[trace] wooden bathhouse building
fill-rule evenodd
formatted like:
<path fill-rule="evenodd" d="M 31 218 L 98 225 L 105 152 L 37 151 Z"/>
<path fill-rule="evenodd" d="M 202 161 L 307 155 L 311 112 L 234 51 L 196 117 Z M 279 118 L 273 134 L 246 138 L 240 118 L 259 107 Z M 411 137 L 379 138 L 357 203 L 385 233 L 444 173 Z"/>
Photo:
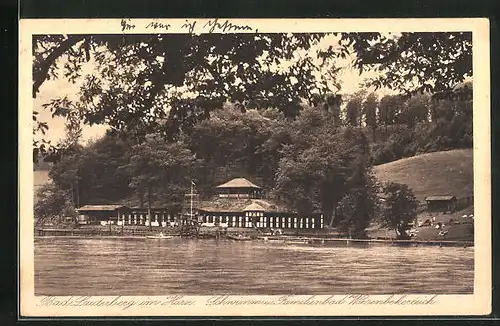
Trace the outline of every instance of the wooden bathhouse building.
<path fill-rule="evenodd" d="M 193 212 L 199 224 L 213 226 L 221 226 L 239 228 L 269 228 L 292 229 L 323 229 L 324 225 L 323 214 L 315 212 L 305 215 L 300 215 L 269 199 L 263 199 L 263 193 L 261 187 L 244 178 L 237 178 L 217 186 L 217 195 L 210 200 L 203 201 L 196 199 Z M 129 207 L 122 205 L 86 205 L 78 209 L 80 224 L 107 224 L 147 226 L 161 226 L 165 227 L 178 225 L 183 218 L 177 214 L 172 214 L 165 208 L 151 208 L 150 220 L 147 207 Z"/>
<path fill-rule="evenodd" d="M 179 217 L 176 215 L 170 214 L 166 208 L 151 208 L 151 222 L 148 218 L 148 209 L 144 207 L 135 207 L 131 208 L 123 205 L 86 205 L 76 210 L 79 213 L 78 224 L 105 224 L 128 225 L 161 226 L 170 226 L 178 223 Z"/>
<path fill-rule="evenodd" d="M 206 225 L 223 225 L 228 227 L 247 228 L 270 228 L 293 229 L 321 229 L 325 226 L 322 213 L 311 213 L 306 216 L 302 216 L 290 210 L 286 207 L 278 204 L 268 199 L 262 199 L 262 188 L 244 178 L 236 178 L 225 183 L 217 187 L 218 193 L 217 198 L 209 201 L 201 202 L 197 209 L 199 222 Z"/>
<path fill-rule="evenodd" d="M 97 224 L 104 221 L 110 221 L 114 222 L 118 221 L 120 214 L 127 210 L 126 206 L 122 205 L 86 205 L 77 209 L 78 215 L 78 224 Z"/>

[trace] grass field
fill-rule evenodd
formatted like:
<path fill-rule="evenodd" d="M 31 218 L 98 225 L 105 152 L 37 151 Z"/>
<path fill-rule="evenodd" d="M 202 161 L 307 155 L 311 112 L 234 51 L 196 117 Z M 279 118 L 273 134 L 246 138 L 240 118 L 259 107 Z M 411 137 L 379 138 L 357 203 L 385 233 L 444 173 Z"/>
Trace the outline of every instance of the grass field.
<path fill-rule="evenodd" d="M 459 198 L 467 197 L 473 195 L 473 153 L 472 149 L 463 149 L 429 153 L 399 160 L 374 167 L 376 177 L 383 182 L 391 181 L 406 184 L 414 191 L 415 195 L 419 201 L 423 202 L 426 197 L 436 195 L 453 195 Z"/>
<path fill-rule="evenodd" d="M 417 221 L 435 218 L 435 222 L 445 223 L 445 229 L 449 232 L 444 237 L 439 235 L 439 230 L 433 226 L 421 227 L 417 228 L 418 232 L 415 238 L 419 240 L 435 240 L 439 239 L 456 240 L 473 240 L 473 219 L 461 216 L 473 214 L 473 205 L 451 214 L 429 214 L 425 209 L 425 198 L 434 195 L 451 195 L 461 198 L 473 195 L 473 149 L 463 149 L 430 153 L 403 159 L 377 166 L 374 169 L 376 177 L 382 182 L 396 182 L 406 184 L 414 191 L 415 195 L 420 202 L 421 211 L 417 217 Z M 395 237 L 394 230 L 376 229 L 369 232 L 370 237 Z M 457 224 L 450 224 L 452 218 Z"/>

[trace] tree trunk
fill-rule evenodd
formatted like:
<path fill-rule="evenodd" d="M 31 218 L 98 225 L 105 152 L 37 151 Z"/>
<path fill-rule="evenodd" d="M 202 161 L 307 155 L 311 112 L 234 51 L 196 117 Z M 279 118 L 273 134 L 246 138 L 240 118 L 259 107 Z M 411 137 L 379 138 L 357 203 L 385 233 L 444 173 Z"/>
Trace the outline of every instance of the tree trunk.
<path fill-rule="evenodd" d="M 330 228 L 332 228 L 336 213 L 336 208 L 334 207 L 329 217 L 329 224 L 328 224 Z"/>

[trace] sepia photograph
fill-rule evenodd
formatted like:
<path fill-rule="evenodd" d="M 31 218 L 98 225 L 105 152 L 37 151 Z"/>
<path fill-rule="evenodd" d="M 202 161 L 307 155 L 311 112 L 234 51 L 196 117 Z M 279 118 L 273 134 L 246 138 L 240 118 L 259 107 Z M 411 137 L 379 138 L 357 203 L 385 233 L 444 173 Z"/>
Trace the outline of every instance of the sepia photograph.
<path fill-rule="evenodd" d="M 490 243 L 489 186 L 489 114 L 488 57 L 475 47 L 488 48 L 488 20 L 478 20 L 486 33 L 478 34 L 474 20 L 453 21 L 450 28 L 431 30 L 406 26 L 403 18 L 396 24 L 368 23 L 361 29 L 323 19 L 323 28 L 314 28 L 314 19 L 300 28 L 302 20 L 284 21 L 208 19 L 150 20 L 118 19 L 72 28 L 70 19 L 58 27 L 56 19 L 35 25 L 21 24 L 21 40 L 26 76 L 20 125 L 24 157 L 20 171 L 25 174 L 21 218 L 21 280 L 38 300 L 37 309 L 81 309 L 118 308 L 122 312 L 152 306 L 179 305 L 196 315 L 197 296 L 204 298 L 203 309 L 231 306 L 227 314 L 253 315 L 245 309 L 269 306 L 258 315 L 291 314 L 290 307 L 355 306 L 371 305 L 413 309 L 441 305 L 441 297 L 474 298 L 480 293 L 486 297 L 478 311 L 488 312 Z M 330 315 L 336 311 L 311 312 L 307 314 Z M 478 74 L 477 61 L 486 66 Z M 458 306 L 447 307 L 459 315 Z M 221 310 L 210 314 L 225 315 Z"/>

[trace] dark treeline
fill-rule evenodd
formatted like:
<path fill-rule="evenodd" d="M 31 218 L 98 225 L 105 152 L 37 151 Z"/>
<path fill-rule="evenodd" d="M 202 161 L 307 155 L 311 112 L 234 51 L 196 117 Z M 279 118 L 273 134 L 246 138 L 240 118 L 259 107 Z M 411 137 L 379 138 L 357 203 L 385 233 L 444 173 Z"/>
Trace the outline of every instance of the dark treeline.
<path fill-rule="evenodd" d="M 408 98 L 398 95 L 388 95 L 378 98 L 374 93 L 368 94 L 362 91 L 350 96 L 346 101 L 345 110 L 343 119 L 344 125 L 358 126 L 363 129 L 370 141 L 372 162 L 375 165 L 386 163 L 402 158 L 430 152 L 462 148 L 471 148 L 473 140 L 472 87 L 472 82 L 467 82 L 457 87 L 457 97 L 450 99 L 438 99 L 434 96 L 426 94 L 418 94 Z"/>
<path fill-rule="evenodd" d="M 166 207 L 173 212 L 181 212 L 184 194 L 189 192 L 190 180 L 196 181 L 196 189 L 203 199 L 214 195 L 215 186 L 235 177 L 246 177 L 258 183 L 265 189 L 267 197 L 279 201 L 298 212 L 322 211 L 328 224 L 361 237 L 365 229 L 375 216 L 378 208 L 377 194 L 381 189 L 372 173 L 372 166 L 421 153 L 472 146 L 472 105 L 470 99 L 450 99 L 437 101 L 426 95 L 417 95 L 408 99 L 398 96 L 385 96 L 379 99 L 373 94 L 356 93 L 341 104 L 339 97 L 317 97 L 311 105 L 303 105 L 296 119 L 286 118 L 278 109 L 242 110 L 229 105 L 212 112 L 211 117 L 198 123 L 173 142 L 152 133 L 140 142 L 107 135 L 82 147 L 77 141 L 81 133 L 67 128 L 66 147 L 57 163 L 52 164 L 49 174 L 53 182 L 41 188 L 35 210 L 37 217 L 75 214 L 75 208 L 88 204 L 121 203 L 132 206 Z"/>

